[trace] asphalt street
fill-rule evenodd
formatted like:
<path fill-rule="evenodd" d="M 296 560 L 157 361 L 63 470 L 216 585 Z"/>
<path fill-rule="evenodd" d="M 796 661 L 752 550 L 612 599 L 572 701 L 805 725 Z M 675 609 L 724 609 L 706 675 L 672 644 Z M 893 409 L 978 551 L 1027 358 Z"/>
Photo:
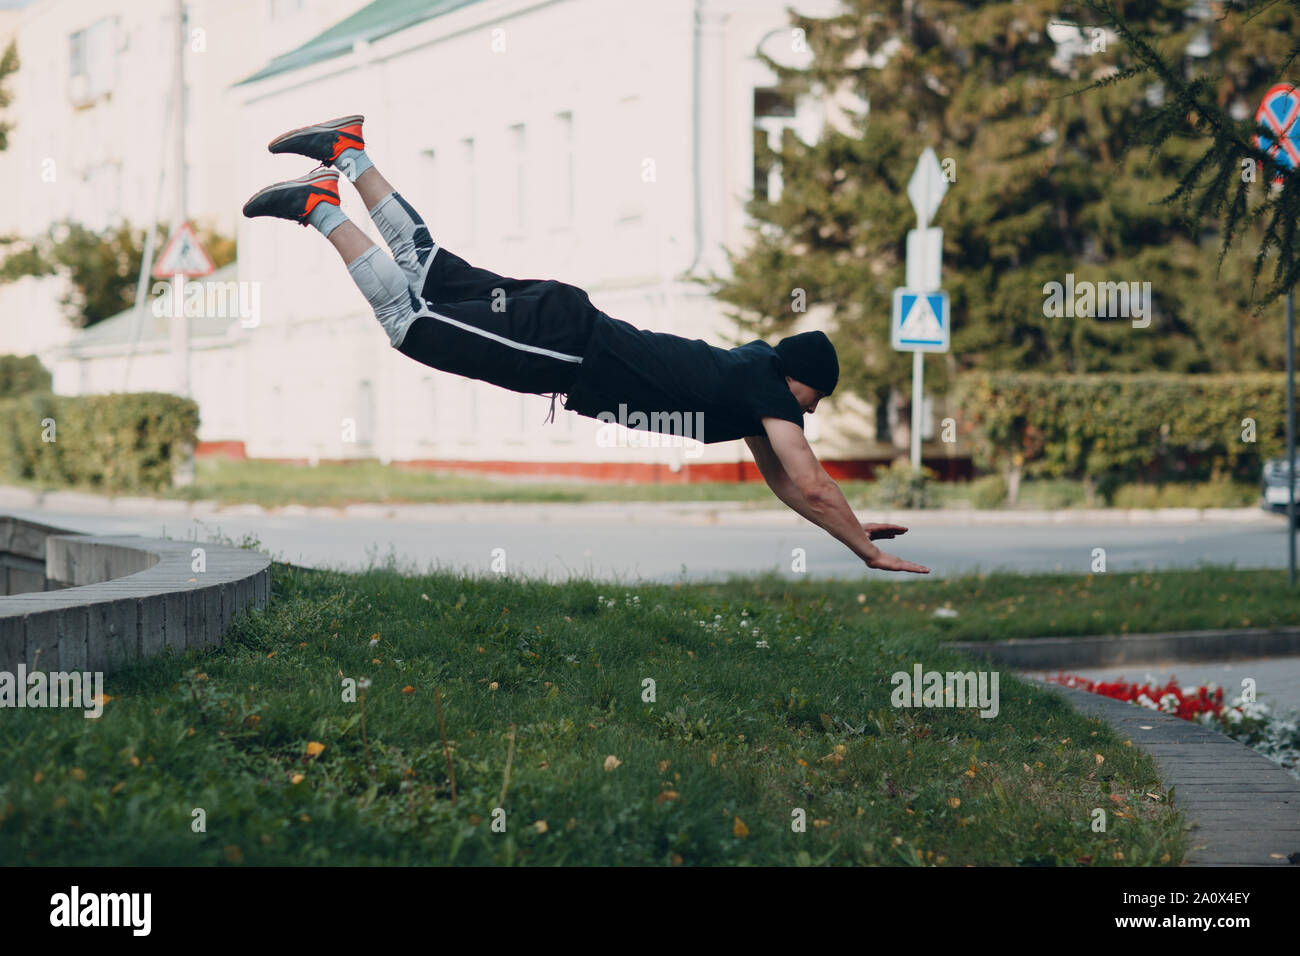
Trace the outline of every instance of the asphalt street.
<path fill-rule="evenodd" d="M 662 519 L 619 507 L 496 508 L 425 508 L 396 517 L 324 517 L 316 513 L 255 515 L 221 512 L 203 517 L 84 513 L 8 507 L 4 512 L 86 533 L 140 534 L 201 541 L 254 535 L 273 558 L 311 566 L 355 570 L 392 560 L 400 570 L 415 572 L 438 568 L 485 572 L 497 570 L 557 580 L 576 575 L 624 582 L 715 579 L 771 571 L 793 578 L 806 574 L 821 578 L 852 579 L 885 574 L 868 569 L 848 549 L 804 520 L 782 512 L 750 513 L 726 520 L 664 514 Z M 1287 559 L 1285 520 L 1163 522 L 1142 524 L 1068 523 L 944 526 L 919 520 L 905 536 L 877 543 L 887 550 L 932 568 L 931 576 L 899 574 L 912 582 L 997 568 L 1026 572 L 1089 572 L 1098 548 L 1104 549 L 1107 572 L 1194 566 L 1209 563 L 1249 568 L 1285 568 Z"/>

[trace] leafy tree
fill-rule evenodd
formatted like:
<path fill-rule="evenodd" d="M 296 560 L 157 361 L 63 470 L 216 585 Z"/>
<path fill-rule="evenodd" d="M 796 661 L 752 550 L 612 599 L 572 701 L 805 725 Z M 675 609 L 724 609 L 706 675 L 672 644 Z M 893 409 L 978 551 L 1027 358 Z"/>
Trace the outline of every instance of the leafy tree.
<path fill-rule="evenodd" d="M 78 327 L 87 327 L 129 308 L 134 302 L 145 241 L 145 231 L 134 229 L 125 223 L 97 232 L 76 223 L 66 221 L 50 228 L 46 234 L 31 242 L 7 241 L 19 247 L 0 262 L 0 283 L 28 276 L 67 275 L 69 289 L 60 299 L 69 320 Z M 219 269 L 235 259 L 235 240 L 220 235 L 209 229 L 202 229 L 199 236 Z M 159 250 L 166 243 L 167 229 L 160 229 Z"/>
<path fill-rule="evenodd" d="M 0 354 L 0 399 L 23 395 L 36 391 L 47 392 L 52 389 L 52 376 L 35 355 L 21 356 Z"/>
<path fill-rule="evenodd" d="M 6 109 L 12 101 L 13 93 L 6 88 L 8 78 L 19 69 L 19 60 L 15 41 L 11 41 L 0 57 L 0 110 Z M 0 151 L 4 151 L 9 146 L 8 135 L 14 124 L 0 120 Z"/>
<path fill-rule="evenodd" d="M 0 263 L 0 284 L 26 276 L 66 275 L 69 290 L 59 299 L 70 321 L 78 327 L 88 327 L 133 305 L 145 240 L 144 232 L 123 223 L 98 232 L 70 220 L 53 225 L 43 236 L 27 241 L 14 237 L 0 237 L 0 250 L 9 250 Z M 204 228 L 199 235 L 219 269 L 235 259 L 235 240 Z M 20 67 L 16 44 L 12 41 L 0 57 L 0 111 L 13 101 L 6 81 Z M 0 121 L 0 152 L 7 148 L 13 124 Z M 167 229 L 160 229 L 159 249 L 166 242 Z"/>
<path fill-rule="evenodd" d="M 730 255 L 731 275 L 705 277 L 745 333 L 767 337 L 785 333 L 798 318 L 791 291 L 805 289 L 809 306 L 829 306 L 829 331 L 840 351 L 845 388 L 878 402 L 910 378 L 910 360 L 889 347 L 891 291 L 904 283 L 905 234 L 916 222 L 905 189 L 922 148 L 932 145 L 956 176 L 933 224 L 944 228 L 944 284 L 953 306 L 952 352 L 927 366 L 927 381 L 941 392 L 963 368 L 1073 372 L 1150 371 L 1204 372 L 1280 367 L 1277 338 L 1249 319 L 1247 259 L 1229 256 L 1218 276 L 1207 268 L 1202 238 L 1188 235 L 1178 211 L 1157 201 L 1178 186 L 1177 173 L 1205 143 L 1193 136 L 1170 141 L 1150 159 L 1126 149 L 1127 132 L 1156 116 L 1157 91 L 1138 84 L 1106 84 L 1087 96 L 1073 95 L 1089 83 L 1137 67 L 1134 49 L 1111 34 L 1079 29 L 1085 6 L 1056 0 L 926 0 L 846 0 L 843 12 L 827 19 L 790 15 L 812 53 L 810 66 L 793 68 L 762 55 L 786 96 L 835 96 L 839 118 L 811 145 L 787 130 L 775 156 L 785 185 L 778 199 L 755 196 L 746 207 L 758 225 L 746 250 Z M 1045 285 L 1069 273 L 1079 281 L 1150 281 L 1154 312 L 1149 328 L 1135 330 L 1128 319 L 1051 318 L 1044 314 Z M 1181 49 L 1197 37 L 1203 24 L 1180 2 L 1133 0 L 1124 6 L 1129 21 Z M 1217 34 L 1211 34 L 1208 63 L 1227 54 Z"/>

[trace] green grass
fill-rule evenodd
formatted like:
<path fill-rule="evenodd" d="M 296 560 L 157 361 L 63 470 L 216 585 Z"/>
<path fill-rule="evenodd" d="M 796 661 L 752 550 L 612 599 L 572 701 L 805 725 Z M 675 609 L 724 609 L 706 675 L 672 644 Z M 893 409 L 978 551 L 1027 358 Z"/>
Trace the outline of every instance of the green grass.
<path fill-rule="evenodd" d="M 817 584 L 822 594 L 847 612 L 855 610 L 864 620 L 883 630 L 907 631 L 920 639 L 971 641 L 1170 631 L 1272 627 L 1300 624 L 1300 604 L 1284 570 L 1246 570 L 1209 566 L 1191 570 L 1089 574 L 1036 574 L 994 573 L 919 581 L 910 580 L 830 581 Z M 955 618 L 935 617 L 938 607 L 958 611 Z"/>
<path fill-rule="evenodd" d="M 892 708 L 892 673 L 975 667 L 939 645 L 977 615 L 1046 614 L 1089 596 L 1006 576 L 906 589 L 899 584 L 845 585 L 754 579 L 711 585 L 618 586 L 579 581 L 558 584 L 496 577 L 404 576 L 388 565 L 355 575 L 276 566 L 269 608 L 241 616 L 223 649 L 151 661 L 108 679 L 109 701 L 100 720 L 84 720 L 79 711 L 10 710 L 0 722 L 0 858 L 13 864 L 681 864 L 1092 865 L 1179 864 L 1185 851 L 1182 821 L 1160 789 L 1152 761 L 1099 722 L 1084 719 L 1053 692 L 1001 673 L 999 716 L 984 720 L 973 710 Z M 454 807 L 434 698 L 439 687 L 457 782 Z M 935 598 L 967 602 L 948 633 L 929 614 Z M 371 679 L 362 704 L 342 700 L 343 678 Z M 1082 585 L 1127 594 L 1124 577 Z M 500 800 L 513 726 L 515 741 L 508 791 Z M 1107 832 L 1090 829 L 1096 807 L 1108 811 Z M 792 832 L 792 811 L 806 811 L 806 832 Z M 496 807 L 505 810 L 506 832 L 490 829 Z M 196 807 L 206 813 L 205 832 L 192 829 Z M 653 679 L 657 699 L 642 698 Z"/>
<path fill-rule="evenodd" d="M 394 468 L 370 460 L 350 464 L 321 464 L 315 468 L 255 461 L 238 462 L 203 459 L 196 463 L 195 485 L 175 490 L 176 496 L 188 498 L 214 498 L 223 502 L 254 502 L 269 506 L 292 503 L 330 506 L 362 501 L 421 503 L 436 502 L 530 502 L 759 500 L 772 495 L 765 485 L 741 483 L 673 485 L 614 484 L 496 478 L 473 475 L 455 475 Z"/>
<path fill-rule="evenodd" d="M 216 500 L 223 504 L 252 503 L 274 508 L 291 504 L 311 506 L 339 506 L 359 502 L 400 503 L 481 502 L 577 503 L 595 501 L 772 501 L 782 507 L 763 483 L 696 483 L 683 485 L 627 484 L 509 478 L 474 475 L 438 474 L 429 471 L 394 468 L 373 460 L 321 464 L 314 467 L 255 460 L 198 459 L 196 463 L 194 484 L 165 490 L 161 497 L 185 500 Z M 28 481 L 18 483 L 26 487 L 53 490 L 51 486 Z"/>
<path fill-rule="evenodd" d="M 323 464 L 313 467 L 256 460 L 237 461 L 206 457 L 197 461 L 194 484 L 166 490 L 161 497 L 184 500 L 215 500 L 223 504 L 253 503 L 268 507 L 295 505 L 332 507 L 361 502 L 392 503 L 489 502 L 555 503 L 612 502 L 740 502 L 758 507 L 785 508 L 762 482 L 733 482 L 670 484 L 588 482 L 445 474 L 391 467 L 374 460 Z M 1255 505 L 1259 492 L 1256 484 L 1226 482 L 1162 486 L 1125 485 L 1116 490 L 1113 502 L 1118 507 L 1236 507 Z M 1056 509 L 1086 506 L 1083 482 L 1060 480 L 1023 481 L 1017 506 L 1022 509 Z M 875 481 L 840 481 L 847 499 L 857 509 L 878 509 L 894 507 L 882 498 Z M 972 507 L 972 488 L 968 482 L 937 483 L 932 487 L 935 507 Z M 53 491 L 55 486 L 33 481 L 18 481 L 21 487 Z M 97 488 L 83 487 L 74 490 L 98 492 Z"/>

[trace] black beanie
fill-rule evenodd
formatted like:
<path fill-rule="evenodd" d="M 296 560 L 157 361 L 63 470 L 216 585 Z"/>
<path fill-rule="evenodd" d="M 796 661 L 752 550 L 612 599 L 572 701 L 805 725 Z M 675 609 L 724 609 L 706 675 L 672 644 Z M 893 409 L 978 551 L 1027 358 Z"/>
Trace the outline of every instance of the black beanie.
<path fill-rule="evenodd" d="M 783 338 L 775 347 L 785 372 L 790 377 L 827 395 L 834 391 L 838 380 L 839 370 L 836 352 L 828 337 L 822 331 L 810 331 Z"/>

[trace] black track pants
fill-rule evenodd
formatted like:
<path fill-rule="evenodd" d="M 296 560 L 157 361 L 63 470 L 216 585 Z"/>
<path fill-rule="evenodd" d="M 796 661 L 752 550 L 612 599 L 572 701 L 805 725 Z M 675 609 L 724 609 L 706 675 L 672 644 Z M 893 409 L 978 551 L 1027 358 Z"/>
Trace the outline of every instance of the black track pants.
<path fill-rule="evenodd" d="M 414 317 L 396 346 L 403 354 L 425 365 L 523 393 L 567 394 L 580 366 L 598 312 L 582 289 L 555 280 L 513 279 L 469 264 L 463 258 L 432 242 L 423 220 L 396 192 L 371 211 L 406 278 L 410 292 L 409 305 Z"/>
<path fill-rule="evenodd" d="M 420 294 L 421 308 L 398 350 L 426 365 L 523 393 L 568 393 L 582 360 L 598 312 L 581 289 L 553 280 L 522 280 L 504 277 L 469 264 L 444 248 L 437 248 Z"/>

